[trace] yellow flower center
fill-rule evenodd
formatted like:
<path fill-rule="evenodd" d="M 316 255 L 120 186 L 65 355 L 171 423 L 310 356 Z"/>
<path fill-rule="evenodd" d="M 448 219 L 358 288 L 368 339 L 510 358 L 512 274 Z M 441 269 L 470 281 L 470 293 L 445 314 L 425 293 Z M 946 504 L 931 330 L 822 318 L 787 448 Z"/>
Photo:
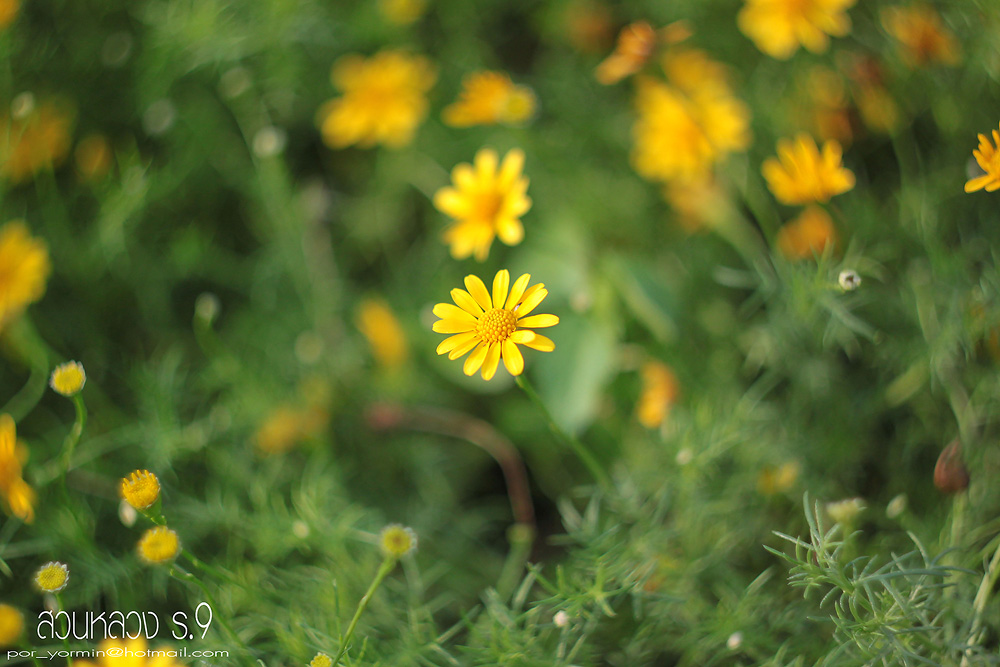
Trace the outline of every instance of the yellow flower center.
<path fill-rule="evenodd" d="M 502 193 L 493 188 L 479 192 L 476 198 L 474 208 L 475 214 L 475 218 L 490 225 L 493 225 L 502 206 L 504 197 Z"/>
<path fill-rule="evenodd" d="M 35 579 L 36 583 L 41 590 L 47 592 L 57 592 L 65 586 L 68 580 L 68 570 L 64 564 L 53 562 L 43 566 L 37 573 Z"/>
<path fill-rule="evenodd" d="M 154 474 L 146 470 L 137 470 L 127 478 L 123 478 L 120 483 L 120 494 L 134 509 L 143 510 L 153 505 L 159 497 L 160 487 L 158 480 Z"/>
<path fill-rule="evenodd" d="M 163 563 L 171 560 L 176 557 L 180 550 L 180 543 L 176 532 L 165 527 L 160 526 L 148 530 L 141 539 L 138 545 L 139 556 L 147 562 L 153 564 Z"/>
<path fill-rule="evenodd" d="M 495 308 L 486 312 L 479 320 L 477 331 L 483 341 L 491 344 L 501 342 L 507 339 L 516 330 L 516 315 L 511 311 L 499 308 Z"/>

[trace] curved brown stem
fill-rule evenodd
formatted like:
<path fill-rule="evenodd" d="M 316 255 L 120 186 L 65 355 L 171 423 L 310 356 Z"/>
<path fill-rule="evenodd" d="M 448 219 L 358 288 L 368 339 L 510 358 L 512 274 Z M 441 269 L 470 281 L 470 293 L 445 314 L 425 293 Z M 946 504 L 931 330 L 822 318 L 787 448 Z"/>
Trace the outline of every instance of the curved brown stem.
<path fill-rule="evenodd" d="M 487 422 L 458 412 L 430 407 L 408 407 L 384 402 L 371 405 L 366 413 L 369 426 L 378 430 L 407 429 L 437 434 L 464 440 L 482 449 L 492 457 L 500 467 L 504 477 L 515 523 L 535 528 L 535 517 L 525 467 L 517 450 L 511 442 Z"/>

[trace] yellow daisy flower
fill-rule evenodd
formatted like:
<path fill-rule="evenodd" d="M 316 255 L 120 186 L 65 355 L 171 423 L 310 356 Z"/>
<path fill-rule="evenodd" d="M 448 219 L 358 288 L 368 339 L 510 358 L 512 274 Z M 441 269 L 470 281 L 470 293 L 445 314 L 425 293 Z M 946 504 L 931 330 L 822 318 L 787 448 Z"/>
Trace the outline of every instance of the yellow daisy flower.
<path fill-rule="evenodd" d="M 777 146 L 778 158 L 768 158 L 762 166 L 762 173 L 775 197 L 784 204 L 795 205 L 827 201 L 833 196 L 851 190 L 855 184 L 854 174 L 842 166 L 842 150 L 840 144 L 831 140 L 825 141 L 821 155 L 814 138 L 805 134 L 799 134 L 794 141 L 779 139 Z"/>
<path fill-rule="evenodd" d="M 155 565 L 171 561 L 180 553 L 181 547 L 179 538 L 176 532 L 164 526 L 157 526 L 147 530 L 141 538 L 137 546 L 138 554 L 146 563 Z"/>
<path fill-rule="evenodd" d="M 484 71 L 471 74 L 464 78 L 458 100 L 441 111 L 444 123 L 454 127 L 468 127 L 476 125 L 505 124 L 516 124 L 527 120 L 534 112 L 536 104 L 535 96 L 529 87 L 515 85 L 506 73 L 493 71 Z"/>
<path fill-rule="evenodd" d="M 850 31 L 851 21 L 846 12 L 857 0 L 747 0 L 737 19 L 739 28 L 763 52 L 775 58 L 784 60 L 790 58 L 801 46 L 815 53 L 824 52 L 829 46 L 829 36 L 845 36 Z"/>
<path fill-rule="evenodd" d="M 640 423 L 647 428 L 653 429 L 661 426 L 666 419 L 679 394 L 679 384 L 676 377 L 670 367 L 658 361 L 647 361 L 641 366 L 642 389 L 637 407 L 637 416 Z"/>
<path fill-rule="evenodd" d="M 67 585 L 69 578 L 68 566 L 60 562 L 52 561 L 41 566 L 35 575 L 34 581 L 38 589 L 43 592 L 52 593 L 56 593 L 60 591 Z"/>
<path fill-rule="evenodd" d="M 80 362 L 74 361 L 70 361 L 56 367 L 53 371 L 50 377 L 50 386 L 53 390 L 62 395 L 67 397 L 71 397 L 81 391 L 86 381 L 86 374 L 83 366 Z"/>
<path fill-rule="evenodd" d="M 434 323 L 433 330 L 438 333 L 453 334 L 437 347 L 437 354 L 448 354 L 449 359 L 456 359 L 471 351 L 463 367 L 464 374 L 472 376 L 481 368 L 483 380 L 489 380 L 494 376 L 501 357 L 508 371 L 515 377 L 523 372 L 524 362 L 518 344 L 541 351 L 552 351 L 556 345 L 548 338 L 529 329 L 555 326 L 560 318 L 550 314 L 530 314 L 548 294 L 542 283 L 528 287 L 530 274 L 521 275 L 511 286 L 508 270 L 501 270 L 495 276 L 491 295 L 482 280 L 474 275 L 467 275 L 464 282 L 468 291 L 456 288 L 450 292 L 455 304 L 441 303 L 434 307 L 433 312 L 440 320 Z"/>
<path fill-rule="evenodd" d="M 791 260 L 798 260 L 807 259 L 823 253 L 827 246 L 835 246 L 837 238 L 836 230 L 832 218 L 825 210 L 817 206 L 810 206 L 803 211 L 800 216 L 783 226 L 778 232 L 776 239 L 777 248 L 782 255 Z"/>
<path fill-rule="evenodd" d="M 644 66 L 651 56 L 657 43 L 657 34 L 653 27 L 646 21 L 638 21 L 624 27 L 618 37 L 614 52 L 598 65 L 595 71 L 595 77 L 597 81 L 605 85 L 611 85 L 639 71 Z"/>
<path fill-rule="evenodd" d="M 427 58 L 389 49 L 367 59 L 355 54 L 342 57 L 334 64 L 331 74 L 333 85 L 345 94 L 326 103 L 319 111 L 318 118 L 324 142 L 335 149 L 355 144 L 365 149 L 380 143 L 393 148 L 401 147 L 410 143 L 417 127 L 425 117 L 428 109 L 426 93 L 436 82 L 436 71 Z"/>
<path fill-rule="evenodd" d="M 409 350 L 405 333 L 388 304 L 382 298 L 365 298 L 357 309 L 356 324 L 368 342 L 377 363 L 386 369 L 397 369 L 408 360 Z"/>
<path fill-rule="evenodd" d="M 44 242 L 32 237 L 23 221 L 15 220 L 0 227 L 0 328 L 8 320 L 21 313 L 25 307 L 41 298 L 45 291 L 47 278 L 51 269 L 47 247 Z"/>
<path fill-rule="evenodd" d="M 380 548 L 384 555 L 393 557 L 398 559 L 416 549 L 417 545 L 417 535 L 411 528 L 403 526 L 399 524 L 392 524 L 385 527 L 381 532 L 379 536 L 379 542 Z"/>
<path fill-rule="evenodd" d="M 0 175 L 14 183 L 24 182 L 43 169 L 51 169 L 61 164 L 68 153 L 71 145 L 71 129 L 74 122 L 75 111 L 70 104 L 59 101 L 47 101 L 29 109 L 25 115 L 18 117 L 0 116 Z"/>
<path fill-rule="evenodd" d="M 493 149 L 481 149 L 475 154 L 474 165 L 459 163 L 451 173 L 453 187 L 440 188 L 434 195 L 433 202 L 437 209 L 457 221 L 443 233 L 444 242 L 450 245 L 450 254 L 456 259 L 463 259 L 473 254 L 478 261 L 486 260 L 494 238 L 498 236 L 503 243 L 512 246 L 521 242 L 525 232 L 519 218 L 531 208 L 531 199 L 525 195 L 529 181 L 522 173 L 525 156 L 520 149 L 511 149 L 498 165 L 498 155 Z"/>
<path fill-rule="evenodd" d="M 129 505 L 138 510 L 144 510 L 149 508 L 158 500 L 160 493 L 160 485 L 156 475 L 147 470 L 136 470 L 127 477 L 121 479 L 119 483 L 119 494 Z"/>
<path fill-rule="evenodd" d="M 16 440 L 16 426 L 11 416 L 3 413 L 0 417 L 0 493 L 8 513 L 19 518 L 26 523 L 31 523 L 34 519 L 34 507 L 37 501 L 37 493 L 22 479 L 22 466 L 27 458 L 27 450 Z"/>
<path fill-rule="evenodd" d="M 96 655 L 101 656 L 97 663 L 83 660 L 73 660 L 73 667 L 184 667 L 183 663 L 171 656 L 177 652 L 165 646 L 147 651 L 147 641 L 140 635 L 137 639 L 129 639 L 125 640 L 113 638 L 106 639 L 97 646 Z"/>
<path fill-rule="evenodd" d="M 943 25 L 939 14 L 931 6 L 919 4 L 909 7 L 892 7 L 884 9 L 881 14 L 882 23 L 885 28 L 900 44 L 904 61 L 912 67 L 926 66 L 936 62 L 948 65 L 955 65 L 959 63 L 961 54 L 960 48 L 954 34 Z"/>
<path fill-rule="evenodd" d="M 1000 145 L 1000 132 L 992 130 L 993 145 L 985 135 L 979 134 L 979 149 L 972 151 L 976 161 L 986 174 L 969 180 L 965 185 L 965 192 L 969 193 L 983 189 L 990 193 L 1000 189 L 1000 153 L 997 149 Z"/>
<path fill-rule="evenodd" d="M 332 667 L 332 658 L 328 655 L 322 652 L 318 652 L 312 659 L 309 664 L 309 667 Z"/>
<path fill-rule="evenodd" d="M 24 616 L 18 609 L 10 605 L 4 603 L 0 603 L 0 647 L 7 647 L 15 645 L 23 632 L 24 628 Z"/>

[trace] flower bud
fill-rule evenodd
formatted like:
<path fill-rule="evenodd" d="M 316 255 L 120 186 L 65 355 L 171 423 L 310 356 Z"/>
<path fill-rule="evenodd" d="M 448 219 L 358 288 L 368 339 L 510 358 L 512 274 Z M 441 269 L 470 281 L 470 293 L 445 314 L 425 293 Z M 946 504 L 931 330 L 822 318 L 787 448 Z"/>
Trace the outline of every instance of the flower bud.
<path fill-rule="evenodd" d="M 961 442 L 957 439 L 946 446 L 938 458 L 934 471 L 934 484 L 942 492 L 946 494 L 953 494 L 963 491 L 968 487 L 970 479 L 968 470 L 962 460 L 962 449 Z"/>

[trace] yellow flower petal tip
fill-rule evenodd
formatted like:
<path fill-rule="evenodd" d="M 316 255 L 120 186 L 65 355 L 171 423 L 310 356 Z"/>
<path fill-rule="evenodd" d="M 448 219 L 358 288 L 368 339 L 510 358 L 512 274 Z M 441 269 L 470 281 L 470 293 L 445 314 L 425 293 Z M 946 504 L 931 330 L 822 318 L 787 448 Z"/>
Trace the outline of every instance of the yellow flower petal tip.
<path fill-rule="evenodd" d="M 163 526 L 157 526 L 146 531 L 141 538 L 137 546 L 137 550 L 141 559 L 147 563 L 153 565 L 166 563 L 173 560 L 180 552 L 181 547 L 179 538 L 176 532 Z"/>
<path fill-rule="evenodd" d="M 40 591 L 48 593 L 55 593 L 61 591 L 67 584 L 69 580 L 69 569 L 65 564 L 56 561 L 52 561 L 41 566 L 34 576 L 34 583 Z"/>
<path fill-rule="evenodd" d="M 560 321 L 557 316 L 550 314 L 531 314 L 548 294 L 541 283 L 529 287 L 530 274 L 524 274 L 511 284 L 508 270 L 501 270 L 495 275 L 490 293 L 481 279 L 474 275 L 467 276 L 464 282 L 469 291 L 459 289 L 451 290 L 455 305 L 445 303 L 436 305 L 433 312 L 440 318 L 432 327 L 435 332 L 454 334 L 437 346 L 437 354 L 447 354 L 453 360 L 471 352 L 463 365 L 463 372 L 470 376 L 480 371 L 484 380 L 489 380 L 495 375 L 501 360 L 510 374 L 516 376 L 523 372 L 524 360 L 519 345 L 542 351 L 552 351 L 556 345 L 548 338 L 537 333 L 531 329 L 555 326 Z"/>
<path fill-rule="evenodd" d="M 62 395 L 68 397 L 72 397 L 82 390 L 86 382 L 86 374 L 83 366 L 80 362 L 74 361 L 70 361 L 57 366 L 53 371 L 50 378 L 50 386 L 53 390 Z"/>
<path fill-rule="evenodd" d="M 517 148 L 508 151 L 501 162 L 493 149 L 484 148 L 477 152 L 473 164 L 461 163 L 454 168 L 451 175 L 453 185 L 438 189 L 433 198 L 434 207 L 455 221 L 442 235 L 454 259 L 463 259 L 473 255 L 478 261 L 484 261 L 487 257 L 494 238 L 499 237 L 504 244 L 511 246 L 519 244 L 525 235 L 520 218 L 531 208 L 532 201 L 526 195 L 528 180 L 522 173 L 525 157 L 524 152 Z"/>
<path fill-rule="evenodd" d="M 852 24 L 846 11 L 855 4 L 856 0 L 747 0 L 737 17 L 738 27 L 761 51 L 774 58 L 784 60 L 789 58 L 801 47 L 815 53 L 827 51 L 830 36 L 842 37 L 848 34 Z"/>
<path fill-rule="evenodd" d="M 129 505 L 138 510 L 144 510 L 149 508 L 158 500 L 160 492 L 160 485 L 156 475 L 146 470 L 135 470 L 129 477 L 120 479 L 119 490 L 120 495 Z"/>

